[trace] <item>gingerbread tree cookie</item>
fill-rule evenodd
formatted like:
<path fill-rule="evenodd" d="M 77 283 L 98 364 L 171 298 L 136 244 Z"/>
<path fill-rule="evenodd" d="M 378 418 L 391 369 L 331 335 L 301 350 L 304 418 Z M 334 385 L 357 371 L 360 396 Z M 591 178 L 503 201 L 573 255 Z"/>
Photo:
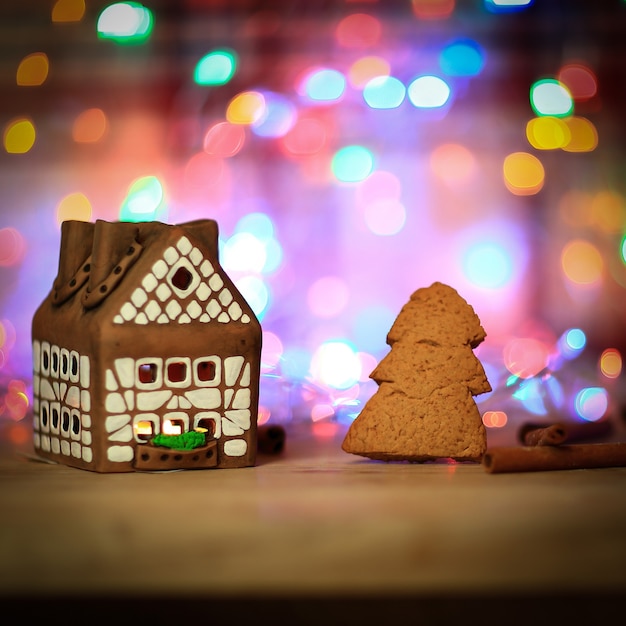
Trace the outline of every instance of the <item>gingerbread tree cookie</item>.
<path fill-rule="evenodd" d="M 473 396 L 488 392 L 491 388 L 481 363 L 472 350 L 485 339 L 485 332 L 475 311 L 453 288 L 436 281 L 429 287 L 416 290 L 400 312 L 386 338 L 391 349 L 369 376 L 379 384 L 377 392 L 371 397 L 349 429 L 342 445 L 344 451 L 378 460 L 423 462 L 443 458 L 451 458 L 464 461 L 480 461 L 486 449 L 486 432 Z"/>

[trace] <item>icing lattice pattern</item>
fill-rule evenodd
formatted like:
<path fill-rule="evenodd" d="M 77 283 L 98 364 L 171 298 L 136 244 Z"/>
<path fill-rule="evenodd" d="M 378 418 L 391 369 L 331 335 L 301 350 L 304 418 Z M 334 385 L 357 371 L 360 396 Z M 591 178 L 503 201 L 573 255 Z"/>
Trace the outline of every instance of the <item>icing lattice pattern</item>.
<path fill-rule="evenodd" d="M 150 271 L 131 295 L 129 300 L 122 305 L 118 314 L 114 318 L 114 323 L 121 324 L 132 322 L 143 325 L 154 323 L 164 324 L 174 322 L 185 324 L 194 321 L 205 323 L 215 320 L 222 323 L 227 323 L 231 321 L 250 322 L 250 317 L 243 310 L 210 260 L 206 259 L 200 250 L 191 243 L 187 237 L 183 235 L 175 245 L 165 249 L 163 257 L 154 263 Z"/>

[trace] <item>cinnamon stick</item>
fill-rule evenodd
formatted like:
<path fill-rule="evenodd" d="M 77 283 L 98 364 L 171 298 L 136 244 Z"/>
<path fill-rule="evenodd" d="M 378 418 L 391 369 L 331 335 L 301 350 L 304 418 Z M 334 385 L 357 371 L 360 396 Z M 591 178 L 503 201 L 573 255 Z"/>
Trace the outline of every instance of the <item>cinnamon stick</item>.
<path fill-rule="evenodd" d="M 541 445 L 558 445 L 563 443 L 586 442 L 604 437 L 612 431 L 612 421 L 607 419 L 596 422 L 557 422 L 549 424 L 540 424 L 529 422 L 522 424 L 518 432 L 518 438 L 522 445 L 530 446 Z"/>
<path fill-rule="evenodd" d="M 558 423 L 545 426 L 540 426 L 533 424 L 526 424 L 521 427 L 519 434 L 519 438 L 524 445 L 529 446 L 558 445 L 562 443 L 566 440 L 567 436 L 565 427 L 562 424 Z"/>
<path fill-rule="evenodd" d="M 600 468 L 626 466 L 626 443 L 597 443 L 593 444 L 575 444 L 551 446 L 547 445 L 506 447 L 495 447 L 487 450 L 482 461 L 484 469 L 489 473 L 505 473 Z"/>

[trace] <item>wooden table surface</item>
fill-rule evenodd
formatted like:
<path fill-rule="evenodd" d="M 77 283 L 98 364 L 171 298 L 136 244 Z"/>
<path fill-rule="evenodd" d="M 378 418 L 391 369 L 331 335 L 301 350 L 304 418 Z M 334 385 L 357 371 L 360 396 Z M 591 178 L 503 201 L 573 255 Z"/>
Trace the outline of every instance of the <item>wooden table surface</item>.
<path fill-rule="evenodd" d="M 360 624 L 377 615 L 372 601 L 385 599 L 385 616 L 408 601 L 421 601 L 420 611 L 450 611 L 452 598 L 459 611 L 471 611 L 475 599 L 483 607 L 507 599 L 506 609 L 520 617 L 538 601 L 573 609 L 569 619 L 614 607 L 626 598 L 626 468 L 504 474 L 489 474 L 478 464 L 413 464 L 376 462 L 344 453 L 340 447 L 344 430 L 325 438 L 314 437 L 306 427 L 287 429 L 286 449 L 279 455 L 260 456 L 257 467 L 245 469 L 103 475 L 36 461 L 7 448 L 0 457 L 0 598 L 33 607 L 37 600 L 74 599 L 182 598 L 220 602 L 230 611 L 235 598 L 243 617 L 243 600 L 278 599 L 283 612 L 292 600 L 316 599 L 315 607 L 341 599 L 354 601 L 351 616 L 361 611 Z M 308 623 L 301 614 L 298 623 Z"/>

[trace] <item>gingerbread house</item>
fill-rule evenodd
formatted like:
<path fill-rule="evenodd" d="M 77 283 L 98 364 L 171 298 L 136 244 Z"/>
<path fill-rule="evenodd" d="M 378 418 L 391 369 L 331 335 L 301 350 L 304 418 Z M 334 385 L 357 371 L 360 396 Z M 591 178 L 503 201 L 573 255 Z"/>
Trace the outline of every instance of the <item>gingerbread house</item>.
<path fill-rule="evenodd" d="M 203 468 L 235 468 L 255 465 L 257 446 L 257 423 L 261 342 L 261 326 L 255 314 L 218 262 L 218 226 L 214 220 L 200 220 L 181 224 L 108 222 L 99 220 L 94 223 L 67 221 L 62 224 L 58 274 L 52 289 L 33 316 L 32 329 L 34 383 L 34 446 L 39 455 L 72 466 L 98 472 Z M 192 446 L 184 434 L 198 434 Z"/>

